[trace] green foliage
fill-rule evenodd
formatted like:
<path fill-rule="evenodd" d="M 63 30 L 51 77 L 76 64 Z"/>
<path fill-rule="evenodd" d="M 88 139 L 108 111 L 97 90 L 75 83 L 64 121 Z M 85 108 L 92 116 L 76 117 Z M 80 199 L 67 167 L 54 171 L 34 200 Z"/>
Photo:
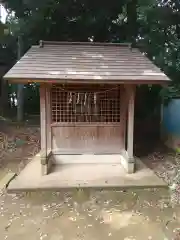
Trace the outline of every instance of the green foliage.
<path fill-rule="evenodd" d="M 88 38 L 93 36 L 95 41 L 112 41 L 114 37 L 114 41 L 121 39 L 122 41 L 126 40 L 127 32 L 125 26 L 128 23 L 121 21 L 120 25 L 118 21 L 120 14 L 125 13 L 124 8 L 128 0 L 123 0 L 119 1 L 115 0 L 111 1 L 105 1 L 101 0 L 97 1 L 93 0 L 55 0 L 57 1 L 51 0 L 35 1 L 31 0 L 21 1 L 5 0 L 6 6 L 7 7 L 16 13 L 16 17 L 21 21 L 21 29 L 24 35 L 31 39 L 31 43 L 36 43 L 39 39 L 56 40 L 88 41 Z"/>
<path fill-rule="evenodd" d="M 49 40 L 87 41 L 91 39 L 98 41 L 104 42 L 108 41 L 113 42 L 122 42 L 131 41 L 140 47 L 141 51 L 146 53 L 148 57 L 173 80 L 171 88 L 166 88 L 161 91 L 161 95 L 166 100 L 179 96 L 180 86 L 180 1 L 176 0 L 114 0 L 110 1 L 96 0 L 21 0 L 3 0 L 4 5 L 8 10 L 8 16 L 6 25 L 10 30 L 10 35 L 1 37 L 1 26 L 0 31 L 1 44 L 0 53 L 4 51 L 4 56 L 7 56 L 8 61 L 13 64 L 17 55 L 17 36 L 22 36 L 24 52 L 33 44 L 37 44 L 40 39 Z M 155 87 L 156 90 L 149 89 L 148 95 L 152 102 L 157 99 L 160 89 Z M 38 97 L 31 86 L 28 91 Z"/>

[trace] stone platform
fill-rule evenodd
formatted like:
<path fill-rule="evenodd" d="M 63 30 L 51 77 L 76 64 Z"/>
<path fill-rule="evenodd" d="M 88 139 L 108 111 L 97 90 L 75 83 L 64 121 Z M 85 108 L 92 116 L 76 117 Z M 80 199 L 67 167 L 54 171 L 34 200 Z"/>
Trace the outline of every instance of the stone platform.
<path fill-rule="evenodd" d="M 40 156 L 36 155 L 32 160 L 21 172 L 16 178 L 11 181 L 8 187 L 8 192 L 30 191 L 45 190 L 53 190 L 57 191 L 62 189 L 77 188 L 100 188 L 98 189 L 107 188 L 125 189 L 128 188 L 146 188 L 167 187 L 167 185 L 162 179 L 158 178 L 154 172 L 145 165 L 137 158 L 136 165 L 136 172 L 133 174 L 127 174 L 124 169 L 120 164 L 99 163 L 89 164 L 61 164 L 53 166 L 49 175 L 43 176 L 41 174 Z"/>

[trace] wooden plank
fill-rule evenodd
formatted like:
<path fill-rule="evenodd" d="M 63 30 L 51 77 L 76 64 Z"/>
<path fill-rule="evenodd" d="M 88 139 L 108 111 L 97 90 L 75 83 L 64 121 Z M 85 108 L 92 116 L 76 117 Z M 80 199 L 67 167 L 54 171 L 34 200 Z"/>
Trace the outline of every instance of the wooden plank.
<path fill-rule="evenodd" d="M 52 52 L 50 53 L 61 56 L 61 51 L 63 55 L 69 54 L 75 55 L 76 53 L 78 57 L 79 56 L 87 57 L 88 53 L 90 54 L 93 53 L 97 55 L 98 54 L 100 54 L 104 56 L 112 56 L 113 54 L 115 55 L 122 56 L 126 56 L 130 57 L 131 55 L 134 57 L 143 58 L 147 57 L 142 54 L 142 53 L 135 51 L 129 51 L 128 49 L 124 50 L 120 49 L 120 51 L 117 51 L 117 49 L 114 49 L 111 51 L 104 49 L 104 51 L 101 49 L 94 49 L 92 50 L 87 48 L 85 49 L 81 48 L 77 49 L 60 48 L 55 48 L 51 47 L 53 48 L 37 49 L 30 49 L 25 56 L 33 54 L 38 54 L 43 53 L 43 54 Z M 51 57 L 52 55 L 48 56 Z"/>
<path fill-rule="evenodd" d="M 128 62 L 110 64 L 108 63 L 102 63 L 102 62 L 97 66 L 97 62 L 93 62 L 91 63 L 84 62 L 83 67 L 81 62 L 77 62 L 73 61 L 71 63 L 64 63 L 66 62 L 61 63 L 53 62 L 45 61 L 41 62 L 37 61 L 37 62 L 30 63 L 27 61 L 22 61 L 21 66 L 17 65 L 15 67 L 13 71 L 16 70 L 27 70 L 29 69 L 28 66 L 38 68 L 36 69 L 41 70 L 44 65 L 47 64 L 49 68 L 53 69 L 57 69 L 57 68 L 64 70 L 64 67 L 67 67 L 67 64 L 69 68 L 75 68 L 85 70 L 92 70 L 92 68 L 96 70 L 96 71 L 105 70 L 117 71 L 127 70 L 131 68 L 128 66 L 127 65 Z M 140 70 L 149 68 L 149 65 L 144 63 L 137 66 L 135 65 L 137 64 L 133 64 L 130 66 L 135 66 L 137 70 L 141 69 Z M 158 72 L 160 72 L 155 66 L 150 69 Z"/>
<path fill-rule="evenodd" d="M 66 80 L 81 80 L 84 82 L 86 82 L 86 80 L 90 80 L 92 83 L 94 79 L 96 81 L 95 83 L 97 84 L 97 79 L 100 83 L 101 82 L 104 80 L 106 80 L 108 82 L 116 81 L 117 84 L 120 81 L 125 82 L 126 80 L 133 81 L 147 81 L 149 80 L 151 82 L 155 81 L 159 81 L 161 84 L 161 81 L 169 81 L 167 77 L 164 75 L 161 76 L 157 75 L 110 75 L 103 75 L 93 74 L 85 75 L 84 73 L 78 74 L 53 74 L 47 74 L 38 73 L 39 77 L 37 76 L 37 72 L 36 74 L 32 72 L 30 73 L 16 73 L 10 72 L 6 75 L 6 79 L 13 78 L 20 79 L 18 78 L 25 79 L 40 80 L 47 79 L 48 81 L 52 79 L 56 79 L 68 81 Z"/>
<path fill-rule="evenodd" d="M 129 63 L 129 67 L 130 69 L 130 65 L 135 66 L 137 66 L 137 60 L 140 65 L 146 65 L 150 67 L 155 67 L 155 65 L 149 63 L 149 62 L 146 58 L 145 60 L 143 59 L 140 60 L 131 58 L 127 58 L 120 60 L 114 60 L 114 62 L 110 61 L 113 59 L 108 60 L 106 57 L 106 59 L 102 58 L 101 60 L 97 59 L 93 59 L 93 61 L 89 58 L 81 58 L 77 59 L 76 57 L 71 57 L 71 60 L 70 57 L 64 57 L 62 58 L 64 62 L 59 63 L 59 65 L 62 64 L 62 65 L 75 63 L 78 64 L 78 63 L 80 64 L 84 63 L 87 64 L 91 63 L 92 64 L 97 64 L 95 63 L 100 62 L 103 64 L 108 64 L 111 66 L 121 64 L 127 64 L 128 61 Z M 57 66 L 57 61 L 62 59 L 60 58 L 55 56 L 50 58 L 46 55 L 46 58 L 43 58 L 45 57 L 41 55 L 41 57 L 36 59 L 37 56 L 29 55 L 31 56 L 26 56 L 19 61 L 18 64 L 27 63 L 27 64 L 32 63 L 31 61 L 33 60 L 33 63 L 40 63 L 43 61 L 44 63 L 48 63 L 56 64 Z"/>
<path fill-rule="evenodd" d="M 18 68 L 15 67 L 13 71 L 13 74 L 24 75 L 30 74 L 33 72 L 34 75 L 39 75 L 54 76 L 52 77 L 58 76 L 60 77 L 61 76 L 64 78 L 68 76 L 69 77 L 73 77 L 77 75 L 87 77 L 85 76 L 92 77 L 96 77 L 97 79 L 101 77 L 106 77 L 111 78 L 111 79 L 115 77 L 118 78 L 118 76 L 122 76 L 120 77 L 127 76 L 141 76 L 142 70 L 143 69 L 138 69 L 130 72 L 126 72 L 128 71 L 124 69 L 112 69 L 114 70 L 108 69 L 93 69 L 95 70 L 88 68 L 90 69 L 80 68 L 72 68 L 68 70 L 66 70 L 63 68 L 59 67 L 59 69 L 57 68 L 52 68 L 49 66 L 48 70 L 42 66 L 42 68 L 37 68 L 36 70 L 33 71 L 33 69 L 35 69 L 29 65 L 29 67 L 28 69 Z M 143 77 L 147 77 L 151 76 L 152 80 L 154 76 L 158 76 L 164 77 L 163 76 L 165 75 L 163 73 L 159 73 L 159 75 L 158 74 L 158 72 L 154 72 L 155 75 L 153 75 L 153 73 L 144 72 L 143 75 Z"/>
<path fill-rule="evenodd" d="M 121 125 L 103 126 L 91 126 L 89 123 L 89 126 L 74 126 L 52 127 L 52 150 L 57 150 L 72 154 L 77 153 L 85 154 L 83 153 L 99 154 L 108 153 L 106 152 L 113 153 L 120 153 L 122 146 L 121 139 L 122 141 L 121 130 Z"/>
<path fill-rule="evenodd" d="M 113 60 L 113 54 L 116 58 L 115 62 L 116 61 L 130 60 L 135 62 L 140 60 L 141 63 L 143 60 L 147 62 L 151 65 L 155 65 L 151 63 L 148 59 L 149 58 L 144 58 L 143 56 L 135 54 L 130 55 L 125 53 L 120 54 L 114 53 L 110 54 L 106 53 L 94 52 L 89 52 L 86 54 L 82 52 L 84 51 L 71 52 L 67 52 L 63 50 L 64 51 L 61 55 L 57 50 L 52 53 L 52 51 L 36 52 L 31 52 L 24 56 L 20 61 L 24 60 L 22 59 L 33 58 L 37 57 L 37 59 L 43 59 L 43 58 L 45 55 L 48 59 L 55 58 L 53 59 L 60 58 L 60 59 L 64 58 L 68 60 L 76 60 L 85 59 L 91 61 L 98 60 L 102 61 Z"/>
<path fill-rule="evenodd" d="M 115 61 L 114 58 L 109 56 L 103 56 L 102 58 L 98 58 L 92 59 L 94 57 L 83 57 L 74 55 L 74 57 L 72 56 L 64 56 L 64 58 L 61 54 L 61 56 L 53 56 L 49 57 L 48 54 L 42 54 L 36 55 L 38 54 L 34 55 L 27 56 L 21 59 L 18 63 L 18 64 L 21 63 L 26 60 L 27 62 L 28 60 L 30 64 L 33 61 L 40 62 L 38 63 L 45 61 L 43 62 L 47 62 L 47 60 L 54 62 L 54 63 L 61 60 L 65 62 L 64 63 L 70 64 L 72 62 L 77 62 L 84 63 L 82 62 L 91 63 L 97 63 L 95 62 L 103 63 L 107 63 L 105 64 L 112 63 L 114 59 L 115 64 L 116 63 L 120 63 L 118 64 L 125 62 L 127 63 L 128 62 L 133 65 L 134 63 L 134 66 L 137 62 L 140 64 L 148 64 L 150 68 L 155 66 L 146 59 L 141 58 L 125 57 L 121 59 L 123 60 L 118 59 L 118 57 L 117 56 Z"/>
<path fill-rule="evenodd" d="M 37 59 L 43 59 L 44 55 L 45 56 L 49 59 L 54 58 L 54 59 L 59 58 L 61 59 L 64 58 L 68 60 L 76 60 L 85 59 L 91 61 L 98 60 L 102 61 L 113 60 L 113 56 L 114 54 L 116 58 L 115 61 L 119 61 L 128 60 L 128 59 L 135 62 L 139 60 L 141 61 L 145 60 L 144 61 L 150 62 L 148 63 L 153 66 L 153 64 L 147 59 L 149 58 L 145 58 L 142 56 L 137 56 L 137 55 L 132 53 L 132 55 L 126 54 L 117 54 L 113 53 L 113 54 L 93 52 L 89 52 L 86 54 L 80 51 L 78 52 L 79 51 L 72 53 L 74 52 L 65 52 L 61 54 L 56 50 L 53 55 L 52 52 L 52 51 L 36 52 L 31 52 L 24 56 L 20 61 L 21 61 L 24 59 L 30 58 L 34 58 L 37 57 Z M 48 54 L 50 54 L 51 52 L 51 55 Z"/>
<path fill-rule="evenodd" d="M 133 151 L 134 135 L 134 112 L 135 96 L 135 86 L 130 85 L 125 89 L 127 89 L 128 97 L 129 97 L 128 102 L 128 114 L 127 131 L 127 151 L 129 159 L 130 162 L 132 158 L 133 160 Z"/>
<path fill-rule="evenodd" d="M 32 78 L 20 77 L 16 78 L 11 75 L 7 75 L 3 78 L 7 81 L 14 83 L 38 83 L 43 84 L 48 82 L 50 85 L 59 83 L 62 84 L 83 84 L 97 84 L 97 80 L 91 79 L 87 80 L 87 78 L 84 82 L 84 79 L 60 79 L 44 78 L 30 77 Z M 98 84 L 135 84 L 133 85 L 142 84 L 140 85 L 147 84 L 151 84 L 156 85 L 167 86 L 170 82 L 171 81 L 166 79 L 162 80 L 163 79 L 155 80 L 150 80 L 146 79 L 140 80 L 136 80 L 128 79 L 124 80 L 124 78 L 122 79 L 115 79 L 113 80 L 109 79 L 109 81 L 103 79 L 99 80 L 98 79 Z"/>
<path fill-rule="evenodd" d="M 13 71 L 14 74 L 19 73 L 17 74 L 26 73 L 31 73 L 31 69 L 33 70 L 34 67 L 37 69 L 34 71 L 34 74 L 43 74 L 45 73 L 50 74 L 48 73 L 53 74 L 53 72 L 55 72 L 54 74 L 66 74 L 70 75 L 75 74 L 85 74 L 96 75 L 94 74 L 102 75 L 102 76 L 111 74 L 112 76 L 121 75 L 125 76 L 130 74 L 130 73 L 127 73 L 128 68 L 114 68 L 108 69 L 108 65 L 105 69 L 104 65 L 102 68 L 99 64 L 99 68 L 93 68 L 93 66 L 85 67 L 85 65 L 82 69 L 81 66 L 72 66 L 74 67 L 69 66 L 69 70 L 65 71 L 64 67 L 62 66 L 57 67 L 59 66 L 54 67 L 52 64 L 52 68 L 49 64 L 48 70 L 44 68 L 44 67 L 43 63 L 40 67 L 33 65 L 33 66 L 29 65 L 26 65 L 26 67 L 22 66 L 23 67 L 15 67 Z M 131 74 L 137 75 L 141 75 L 142 68 L 137 68 L 136 71 L 132 71 L 131 70 Z M 159 73 L 154 68 L 154 73 L 157 74 Z M 148 71 L 146 75 L 145 73 L 145 76 L 148 75 Z"/>
<path fill-rule="evenodd" d="M 91 122 L 56 122 L 58 123 L 53 123 L 52 122 L 51 127 L 64 127 L 62 126 L 69 127 L 78 127 L 76 126 L 85 127 L 91 127 L 89 126 L 94 127 L 101 126 L 101 127 L 105 126 L 103 127 L 113 126 L 111 127 L 115 126 L 115 127 L 120 125 L 120 123 L 118 122 L 93 122 L 95 123 Z"/>
<path fill-rule="evenodd" d="M 108 57 L 112 60 L 113 59 L 113 55 L 117 57 L 118 58 L 114 60 L 117 61 L 121 61 L 125 59 L 139 60 L 143 60 L 143 59 L 147 61 L 151 64 L 153 65 L 153 64 L 147 57 L 143 55 L 140 52 L 128 51 L 123 52 L 121 49 L 119 52 L 114 50 L 115 51 L 108 52 L 108 50 L 101 51 L 97 50 L 94 51 L 82 49 L 78 49 L 74 51 L 70 51 L 67 49 L 55 48 L 48 49 L 38 49 L 33 51 L 31 48 L 22 58 L 23 59 L 34 56 L 40 57 L 45 55 L 49 57 L 48 58 L 58 57 L 62 58 L 63 57 L 74 58 L 72 57 L 83 58 L 87 59 L 90 58 L 89 60 L 94 60 L 91 55 L 94 55 L 94 58 L 104 60 L 103 57 Z M 51 52 L 51 56 L 50 54 Z"/>

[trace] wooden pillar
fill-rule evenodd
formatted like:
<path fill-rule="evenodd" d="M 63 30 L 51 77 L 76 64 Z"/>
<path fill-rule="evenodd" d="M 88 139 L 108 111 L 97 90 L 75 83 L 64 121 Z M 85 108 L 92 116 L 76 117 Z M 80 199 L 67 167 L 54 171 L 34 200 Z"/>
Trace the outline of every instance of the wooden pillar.
<path fill-rule="evenodd" d="M 135 165 L 133 149 L 134 149 L 134 112 L 135 98 L 135 94 L 136 86 L 132 85 L 129 85 L 128 87 L 127 85 L 128 103 L 128 111 L 127 128 L 127 147 L 128 165 L 128 173 L 133 173 L 134 171 Z"/>
<path fill-rule="evenodd" d="M 135 86 L 132 86 L 132 85 L 128 87 L 128 97 L 129 95 L 128 104 L 128 114 L 127 131 L 127 150 L 129 158 L 129 159 L 133 159 L 133 151 L 134 135 L 134 112 L 135 96 Z"/>
<path fill-rule="evenodd" d="M 51 91 L 50 93 L 51 89 L 49 85 L 47 85 L 46 90 L 46 125 L 47 131 L 46 129 L 47 133 L 46 132 L 47 136 L 47 156 L 52 150 L 52 148 L 51 143 L 52 145 L 51 141 L 52 143 L 51 130 Z"/>
<path fill-rule="evenodd" d="M 125 130 L 124 136 L 127 137 L 127 150 L 124 148 L 121 153 L 121 163 L 127 172 L 128 173 L 134 173 L 135 167 L 135 163 L 133 155 L 133 148 L 134 128 L 134 112 L 135 92 L 135 87 L 136 86 L 132 85 L 127 84 L 129 85 L 124 85 L 124 97 L 122 97 L 124 104 L 120 105 L 123 107 L 124 114 L 123 112 L 121 112 L 123 115 L 122 119 L 124 119 L 125 117 L 124 123 L 125 121 L 123 128 L 124 126 L 124 132 Z M 127 135 L 126 132 L 126 124 L 127 126 Z M 124 140 L 125 142 L 125 137 Z"/>
<path fill-rule="evenodd" d="M 122 133 L 121 131 L 122 143 L 122 150 L 125 150 L 126 133 L 126 123 L 127 107 L 127 97 L 124 85 L 121 85 L 120 92 L 120 119 L 121 129 Z"/>
<path fill-rule="evenodd" d="M 40 87 L 40 109 L 41 129 L 41 161 L 42 173 L 43 175 L 47 175 L 50 169 L 51 164 L 50 160 L 51 152 L 51 116 L 50 93 L 50 89 L 48 85 L 46 86 L 45 84 L 41 84 Z"/>
<path fill-rule="evenodd" d="M 41 136 L 41 151 L 43 151 L 46 155 L 47 153 L 47 146 L 46 129 L 46 88 L 44 84 L 40 85 L 40 120 Z"/>

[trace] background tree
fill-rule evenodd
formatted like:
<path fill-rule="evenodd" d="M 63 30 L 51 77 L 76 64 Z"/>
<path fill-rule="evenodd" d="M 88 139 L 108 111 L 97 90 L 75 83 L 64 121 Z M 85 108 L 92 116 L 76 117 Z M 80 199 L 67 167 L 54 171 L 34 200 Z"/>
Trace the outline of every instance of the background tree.
<path fill-rule="evenodd" d="M 105 42 L 131 42 L 138 47 L 159 67 L 173 80 L 173 91 L 179 89 L 180 61 L 180 29 L 179 25 L 180 19 L 180 5 L 179 1 L 161 0 L 114 0 L 110 1 L 96 0 L 27 0 L 2 0 L 8 12 L 7 24 L 11 30 L 11 36 L 9 36 L 10 41 L 13 48 L 8 44 L 7 49 L 13 49 L 13 52 L 9 51 L 11 66 L 15 62 L 14 53 L 17 53 L 17 36 L 21 36 L 24 52 L 33 44 L 38 44 L 40 39 L 47 40 L 80 41 L 89 41 L 89 40 Z M 153 109 L 159 99 L 159 93 L 161 89 L 156 87 L 142 87 L 137 90 L 143 92 L 149 105 L 146 109 Z M 24 91 L 28 91 L 29 94 L 26 94 L 31 100 L 24 99 L 25 104 L 34 104 L 32 100 L 38 97 L 36 85 L 32 84 L 24 87 Z M 172 96 L 167 90 L 162 92 L 165 95 Z M 29 113 L 35 108 L 33 105 L 27 109 L 31 109 Z M 39 107 L 36 103 L 36 112 L 38 112 Z M 38 98 L 34 101 L 38 103 Z"/>

